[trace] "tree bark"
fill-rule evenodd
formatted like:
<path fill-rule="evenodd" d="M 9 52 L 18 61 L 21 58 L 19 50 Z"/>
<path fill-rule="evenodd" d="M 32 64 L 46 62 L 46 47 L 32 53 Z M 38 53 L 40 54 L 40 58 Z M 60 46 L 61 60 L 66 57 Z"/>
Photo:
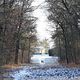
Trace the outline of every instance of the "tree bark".
<path fill-rule="evenodd" d="M 60 25 L 61 28 L 63 32 L 64 41 L 65 49 L 65 53 L 66 55 L 65 56 L 67 65 L 69 63 L 68 54 L 68 42 L 66 37 L 66 35 L 67 37 L 66 32 L 62 25 Z"/>
<path fill-rule="evenodd" d="M 22 50 L 22 58 L 21 63 L 25 62 L 24 61 L 24 50 Z"/>
<path fill-rule="evenodd" d="M 30 63 L 30 39 L 28 39 L 29 44 L 27 45 L 29 45 L 28 50 L 28 63 Z"/>
<path fill-rule="evenodd" d="M 15 58 L 15 64 L 18 64 L 18 59 L 19 47 L 19 38 L 16 42 L 16 47 Z"/>
<path fill-rule="evenodd" d="M 23 3 L 20 16 L 19 19 L 19 24 L 17 34 L 16 46 L 15 59 L 15 64 L 18 64 L 18 57 L 19 49 L 20 37 L 20 33 L 23 20 L 22 21 L 23 15 L 24 1 Z"/>
<path fill-rule="evenodd" d="M 61 59 L 61 47 L 60 38 L 60 36 L 58 40 L 59 44 L 59 56 Z"/>

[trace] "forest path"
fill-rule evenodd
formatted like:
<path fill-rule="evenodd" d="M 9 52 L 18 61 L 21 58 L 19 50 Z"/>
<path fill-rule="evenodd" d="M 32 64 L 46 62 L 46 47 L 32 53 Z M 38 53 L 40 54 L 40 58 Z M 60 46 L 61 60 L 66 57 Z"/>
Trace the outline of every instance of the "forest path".
<path fill-rule="evenodd" d="M 21 66 L 21 67 L 17 69 L 9 70 L 9 74 L 5 76 L 10 78 L 6 78 L 2 80 L 80 80 L 80 68 L 70 68 L 64 67 L 60 65 L 59 64 L 57 60 L 57 58 L 52 58 L 55 59 L 54 62 L 54 64 L 48 63 L 50 64 L 47 63 L 43 64 L 45 63 L 40 64 L 42 63 L 38 64 L 26 64 L 25 66 Z"/>

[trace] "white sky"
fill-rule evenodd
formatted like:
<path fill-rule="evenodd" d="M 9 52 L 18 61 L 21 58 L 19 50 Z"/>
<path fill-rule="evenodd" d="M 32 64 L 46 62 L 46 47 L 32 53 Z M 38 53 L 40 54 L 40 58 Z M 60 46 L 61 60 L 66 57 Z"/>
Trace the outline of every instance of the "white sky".
<path fill-rule="evenodd" d="M 46 14 L 48 14 L 47 10 L 44 8 L 39 8 L 35 10 L 33 14 L 34 16 L 38 18 L 37 23 L 36 21 L 37 26 L 38 38 L 39 36 L 40 40 L 42 40 L 46 38 L 47 40 L 48 38 L 50 42 L 51 38 L 50 39 L 51 36 L 49 31 L 46 30 L 51 26 L 49 26 Z M 42 5 L 46 5 L 44 3 L 45 0 L 34 0 L 35 2 L 31 5 L 36 6 L 37 6 L 41 4 L 42 2 Z M 51 42 L 50 46 L 52 44 Z"/>
<path fill-rule="evenodd" d="M 40 9 L 39 9 L 35 11 L 34 14 L 37 18 L 38 16 L 38 19 L 36 23 L 37 23 L 37 31 L 41 39 L 48 38 L 50 37 L 49 32 L 47 30 L 48 26 L 47 17 L 45 15 L 44 11 Z"/>

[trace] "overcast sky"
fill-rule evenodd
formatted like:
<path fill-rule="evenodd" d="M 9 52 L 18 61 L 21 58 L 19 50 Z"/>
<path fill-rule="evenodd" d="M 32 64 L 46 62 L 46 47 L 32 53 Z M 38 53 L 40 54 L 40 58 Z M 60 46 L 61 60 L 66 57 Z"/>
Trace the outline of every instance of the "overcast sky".
<path fill-rule="evenodd" d="M 39 39 L 42 40 L 46 38 L 47 39 L 50 41 L 51 40 L 51 36 L 49 31 L 47 29 L 49 28 L 50 29 L 49 21 L 48 20 L 46 14 L 47 16 L 48 12 L 44 7 L 42 8 L 39 7 L 39 8 L 34 11 L 33 15 L 38 18 L 37 23 L 36 21 L 37 26 L 37 30 Z M 41 4 L 43 7 L 45 4 L 45 0 L 34 0 L 33 6 L 37 6 Z M 51 47 L 52 45 L 51 44 L 53 43 L 50 43 Z"/>
<path fill-rule="evenodd" d="M 34 11 L 34 16 L 38 18 L 37 23 L 36 21 L 37 27 L 37 31 L 39 35 L 37 35 L 41 38 L 40 39 L 50 38 L 50 34 L 49 31 L 46 30 L 50 27 L 49 26 L 46 14 L 48 13 L 46 9 L 44 8 L 40 8 L 40 7 Z M 35 0 L 34 4 L 32 4 L 36 6 L 42 3 L 42 5 L 46 4 L 43 2 L 46 0 Z"/>

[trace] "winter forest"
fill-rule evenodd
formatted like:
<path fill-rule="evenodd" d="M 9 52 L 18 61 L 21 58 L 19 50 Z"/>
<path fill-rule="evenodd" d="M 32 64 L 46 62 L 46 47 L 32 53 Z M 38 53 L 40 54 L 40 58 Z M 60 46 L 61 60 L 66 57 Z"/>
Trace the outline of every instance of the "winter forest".
<path fill-rule="evenodd" d="M 31 61 L 32 57 L 36 51 L 36 50 L 38 51 L 40 47 L 41 50 L 40 55 L 45 55 L 42 53 L 48 54 L 51 56 L 49 59 L 51 66 L 47 66 L 50 68 L 54 63 L 51 63 L 52 62 L 53 62 L 58 58 L 58 60 L 57 60 L 59 65 L 58 64 L 57 68 L 60 67 L 61 71 L 62 69 L 62 67 L 65 66 L 72 65 L 68 67 L 78 66 L 77 70 L 80 66 L 80 0 L 44 0 L 44 4 L 47 4 L 42 7 L 42 3 L 36 6 L 35 4 L 33 7 L 32 3 L 33 5 L 34 0 L 0 0 L 0 70 L 4 69 L 4 66 L 7 65 L 11 66 L 12 65 L 18 65 L 16 66 L 23 65 L 21 66 L 30 64 L 33 66 L 36 64 L 32 64 Z M 51 41 L 54 42 L 50 45 L 53 45 L 50 49 L 49 45 L 50 41 L 47 40 L 49 39 L 45 39 L 41 41 L 40 41 L 38 37 L 37 25 L 36 23 L 38 19 L 38 18 L 33 15 L 33 12 L 39 8 L 41 8 L 39 7 L 47 9 L 48 15 L 46 15 L 48 22 L 50 26 L 48 27 L 52 30 L 50 31 L 49 32 L 51 37 Z M 43 59 L 39 57 L 41 59 L 40 63 L 44 64 L 44 60 Z M 17 80 L 28 80 L 26 79 L 28 78 L 24 79 L 20 78 L 22 79 L 14 79 Z M 40 80 L 38 79 L 28 79 L 29 80 Z M 46 65 L 48 64 L 46 62 L 42 67 Z M 62 79 L 59 80 L 69 80 L 70 79 Z M 50 80 L 58 80 L 58 79 L 48 79 Z M 70 80 L 80 80 L 78 79 L 71 79 Z M 40 79 L 41 80 L 49 80 L 47 79 Z M 53 57 L 57 57 L 57 58 L 53 59 L 51 59 L 51 58 L 55 58 Z M 52 75 L 55 71 L 52 68 L 53 72 Z M 45 61 L 45 63 L 47 59 L 46 57 Z M 38 58 L 37 56 L 34 58 Z M 65 74 L 67 74 L 66 72 L 65 70 Z M 60 76 L 64 74 L 62 72 L 62 74 Z M 50 61 L 50 58 L 51 60 L 53 61 Z M 36 52 L 38 53 L 40 52 Z M 40 64 L 39 66 L 41 66 Z M 80 73 L 80 71 L 78 72 Z M 78 75 L 80 76 L 80 74 Z M 38 1 L 37 2 L 38 4 Z M 46 14 L 46 11 L 45 12 Z M 44 34 L 43 35 L 44 37 Z M 75 74 L 75 71 L 74 72 Z M 47 76 L 47 73 L 46 74 Z"/>

